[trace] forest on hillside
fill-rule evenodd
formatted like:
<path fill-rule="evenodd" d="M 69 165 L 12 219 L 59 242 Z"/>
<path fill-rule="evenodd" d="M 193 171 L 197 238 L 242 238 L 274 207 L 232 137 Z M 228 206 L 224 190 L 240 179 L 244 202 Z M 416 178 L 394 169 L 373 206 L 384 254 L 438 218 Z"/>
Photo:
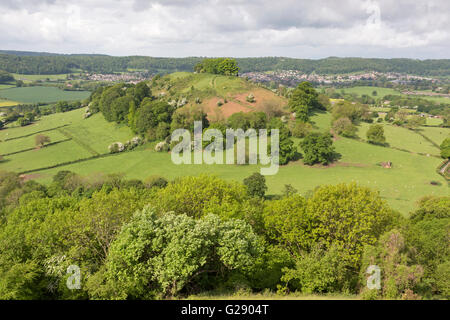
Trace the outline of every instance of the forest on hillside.
<path fill-rule="evenodd" d="M 104 55 L 82 55 L 76 54 L 72 55 L 42 54 L 12 54 L 7 51 L 0 51 L 0 69 L 13 73 L 30 74 L 58 74 L 74 72 L 74 70 L 81 70 L 89 72 L 105 73 L 120 72 L 132 69 L 144 69 L 154 73 L 168 73 L 178 71 L 192 71 L 197 63 L 202 61 L 203 57 L 167 58 L 140 56 L 116 57 Z M 241 72 L 280 70 L 299 70 L 306 73 L 331 74 L 339 74 L 365 71 L 394 72 L 428 76 L 450 76 L 450 59 L 430 60 L 396 59 L 337 58 L 333 57 L 318 60 L 277 57 L 263 57 L 261 58 L 236 58 Z"/>

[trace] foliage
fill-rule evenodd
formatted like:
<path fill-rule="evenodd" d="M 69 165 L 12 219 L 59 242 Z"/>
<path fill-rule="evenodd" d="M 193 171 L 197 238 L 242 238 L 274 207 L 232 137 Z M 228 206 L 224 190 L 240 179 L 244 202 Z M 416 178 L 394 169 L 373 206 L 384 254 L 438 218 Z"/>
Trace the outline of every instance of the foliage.
<path fill-rule="evenodd" d="M 248 177 L 243 180 L 243 184 L 247 187 L 247 191 L 250 196 L 263 198 L 267 189 L 266 181 L 264 176 L 257 172 Z"/>
<path fill-rule="evenodd" d="M 339 118 L 333 122 L 333 126 L 332 127 L 333 129 L 336 133 L 345 137 L 354 137 L 356 134 L 357 128 L 353 124 L 349 118 Z"/>
<path fill-rule="evenodd" d="M 201 73 L 203 72 L 215 74 L 228 75 L 238 75 L 239 68 L 235 59 L 227 58 L 211 58 L 209 59 L 204 59 L 194 67 L 194 71 Z"/>
<path fill-rule="evenodd" d="M 369 265 L 377 265 L 382 271 L 381 289 L 377 291 L 377 296 L 389 299 L 416 299 L 420 298 L 415 291 L 423 275 L 423 267 L 412 263 L 412 253 L 409 247 L 400 231 L 394 229 L 388 232 L 381 237 L 376 245 L 367 245 L 364 250 L 363 261 L 361 269 L 361 277 L 363 283 L 366 277 L 365 273 Z M 363 295 L 367 295 L 367 288 L 363 288 Z"/>
<path fill-rule="evenodd" d="M 345 292 L 343 291 L 348 290 L 349 284 L 353 279 L 348 273 L 348 266 L 345 261 L 341 256 L 341 252 L 336 246 L 332 246 L 326 251 L 318 245 L 312 249 L 309 253 L 304 253 L 296 257 L 295 268 L 283 268 L 284 273 L 281 279 L 290 288 L 298 290 L 304 293 Z"/>
<path fill-rule="evenodd" d="M 289 99 L 288 105 L 291 111 L 296 113 L 296 118 L 306 123 L 309 119 L 309 113 L 315 109 L 322 109 L 324 108 L 320 103 L 318 99 L 318 94 L 309 82 L 302 82 L 295 88 L 291 95 Z"/>
<path fill-rule="evenodd" d="M 50 139 L 48 136 L 41 134 L 39 134 L 35 136 L 35 144 L 36 146 L 43 147 L 46 143 L 50 143 L 51 140 Z"/>
<path fill-rule="evenodd" d="M 384 130 L 383 126 L 378 124 L 375 124 L 370 126 L 366 134 L 367 139 L 369 143 L 376 144 L 384 144 L 386 140 L 385 136 L 384 135 Z"/>
<path fill-rule="evenodd" d="M 160 190 L 155 194 L 155 198 L 152 203 L 159 212 L 174 212 L 177 214 L 185 214 L 191 217 L 199 218 L 209 213 L 213 213 L 225 218 L 242 218 L 242 210 L 246 199 L 247 201 L 247 193 L 244 186 L 235 182 L 227 182 L 213 176 L 202 175 L 197 177 L 181 177 L 168 184 L 166 188 Z"/>
<path fill-rule="evenodd" d="M 199 276 L 207 273 L 215 275 L 233 270 L 245 270 L 253 266 L 255 258 L 261 253 L 262 249 L 257 237 L 252 231 L 250 226 L 239 220 L 222 221 L 216 216 L 210 214 L 199 220 L 195 220 L 185 215 L 165 214 L 161 216 L 156 215 L 151 209 L 147 208 L 136 213 L 131 221 L 125 225 L 117 239 L 113 244 L 106 265 L 105 279 L 107 285 L 111 286 L 111 296 L 107 298 L 144 298 L 173 296 L 190 284 Z M 93 285 L 92 289 L 94 297 L 100 290 Z"/>
<path fill-rule="evenodd" d="M 333 161 L 336 156 L 334 147 L 332 146 L 333 142 L 331 134 L 327 133 L 319 134 L 321 133 L 311 132 L 300 142 L 300 146 L 303 151 L 303 161 L 305 164 L 312 165 L 316 163 L 320 163 L 325 165 Z"/>
<path fill-rule="evenodd" d="M 440 147 L 441 153 L 441 157 L 445 159 L 450 159 L 450 138 L 446 138 L 441 144 Z"/>

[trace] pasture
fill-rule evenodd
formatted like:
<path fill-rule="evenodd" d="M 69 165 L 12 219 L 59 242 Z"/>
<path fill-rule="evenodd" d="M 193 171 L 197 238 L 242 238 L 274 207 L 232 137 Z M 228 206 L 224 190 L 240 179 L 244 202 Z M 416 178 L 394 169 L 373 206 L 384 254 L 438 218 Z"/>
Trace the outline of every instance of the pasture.
<path fill-rule="evenodd" d="M 281 194 L 285 184 L 290 184 L 302 194 L 306 194 L 319 185 L 353 181 L 378 190 L 383 198 L 394 208 L 406 215 L 414 208 L 415 201 L 425 195 L 448 195 L 448 187 L 446 181 L 434 171 L 441 161 L 438 157 L 421 155 L 417 152 L 438 154 L 438 149 L 418 134 L 406 129 L 385 125 L 390 145 L 412 150 L 409 152 L 373 145 L 360 141 L 339 137 L 334 144 L 337 152 L 341 154 L 341 160 L 329 166 L 306 166 L 300 160 L 281 167 L 276 175 L 266 177 L 269 195 Z M 44 117 L 35 124 L 21 128 L 12 128 L 0 131 L 0 139 L 15 137 L 19 138 L 0 143 L 1 153 L 9 153 L 8 150 L 19 151 L 33 146 L 33 132 L 45 129 L 53 141 L 71 139 L 37 150 L 27 151 L 4 157 L 4 161 L 0 163 L 0 170 L 11 170 L 19 172 L 42 168 L 64 162 L 93 157 L 93 153 L 106 154 L 108 144 L 117 141 L 123 142 L 133 136 L 127 127 L 121 127 L 105 121 L 101 115 L 97 114 L 86 120 L 82 119 L 83 110 L 75 110 L 67 113 L 57 114 Z M 49 183 L 54 175 L 61 170 L 69 170 L 85 175 L 100 173 L 123 173 L 126 178 L 144 179 L 151 175 L 161 175 L 170 180 L 180 176 L 197 175 L 204 173 L 215 175 L 225 179 L 239 181 L 259 170 L 260 165 L 176 165 L 172 163 L 170 154 L 154 152 L 153 144 L 147 144 L 133 151 L 110 155 L 44 170 L 38 170 L 33 173 L 38 181 Z M 330 113 L 319 113 L 312 118 L 318 130 L 323 131 L 330 128 Z M 435 140 L 440 140 L 447 131 L 437 131 L 443 128 L 432 128 L 426 127 L 423 132 Z M 394 164 L 392 169 L 381 168 L 378 163 L 390 161 Z M 430 185 L 431 180 L 438 181 L 439 185 Z M 360 129 L 360 135 L 366 128 L 363 124 Z M 294 139 L 296 146 L 300 139 Z M 57 129 L 63 124 L 67 125 Z"/>
<path fill-rule="evenodd" d="M 26 83 L 39 80 L 43 81 L 47 81 L 66 80 L 67 78 L 67 74 L 45 74 L 41 75 L 35 74 L 20 74 L 14 73 L 12 74 L 16 80 L 21 80 L 25 82 Z"/>
<path fill-rule="evenodd" d="M 446 97 L 437 96 L 419 95 L 408 95 L 404 94 L 399 91 L 389 88 L 378 87 L 368 86 L 358 86 L 354 87 L 341 89 L 335 89 L 339 92 L 342 92 L 342 89 L 345 93 L 356 94 L 360 96 L 364 94 L 376 99 L 378 98 L 382 98 L 387 95 L 397 95 L 409 97 L 415 97 L 420 98 L 439 103 L 450 103 L 450 98 Z M 377 91 L 377 95 L 375 96 L 372 95 L 373 91 Z"/>
<path fill-rule="evenodd" d="M 0 98 L 6 99 L 23 103 L 48 103 L 55 102 L 63 100 L 68 101 L 80 100 L 85 99 L 90 96 L 90 92 L 86 91 L 65 91 L 55 87 L 49 87 L 37 86 L 35 87 L 24 87 L 12 88 L 0 90 Z"/>
<path fill-rule="evenodd" d="M 385 124 L 381 124 L 384 129 L 384 133 L 386 140 L 390 147 L 406 150 L 412 153 L 417 153 L 428 154 L 437 156 L 440 154 L 440 150 L 438 148 L 416 132 L 402 127 L 384 123 Z M 366 135 L 367 131 L 371 124 L 366 123 L 362 122 L 358 127 L 358 135 L 360 139 L 367 140 Z M 445 130 L 450 131 L 449 129 L 442 129 Z"/>

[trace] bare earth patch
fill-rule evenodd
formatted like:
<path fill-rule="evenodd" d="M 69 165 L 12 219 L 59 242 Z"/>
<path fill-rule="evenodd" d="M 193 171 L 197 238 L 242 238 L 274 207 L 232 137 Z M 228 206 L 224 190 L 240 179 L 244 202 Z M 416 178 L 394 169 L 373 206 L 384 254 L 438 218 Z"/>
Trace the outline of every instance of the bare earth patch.
<path fill-rule="evenodd" d="M 36 173 L 34 174 L 23 174 L 19 176 L 22 180 L 24 182 L 31 180 L 40 178 L 41 176 L 41 175 Z"/>

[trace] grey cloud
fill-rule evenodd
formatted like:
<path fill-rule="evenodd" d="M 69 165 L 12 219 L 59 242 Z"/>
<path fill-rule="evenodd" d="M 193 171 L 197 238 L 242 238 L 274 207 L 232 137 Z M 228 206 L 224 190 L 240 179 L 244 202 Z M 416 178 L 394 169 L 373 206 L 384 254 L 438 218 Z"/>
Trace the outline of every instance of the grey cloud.
<path fill-rule="evenodd" d="M 444 0 L 393 1 L 383 0 L 234 0 L 92 0 L 66 1 L 62 0 L 0 0 L 0 29 L 9 31 L 0 33 L 0 42 L 5 49 L 52 50 L 70 52 L 97 52 L 122 55 L 135 54 L 162 55 L 170 56 L 191 55 L 277 55 L 301 57 L 320 57 L 334 55 L 352 56 L 370 54 L 377 56 L 410 56 L 416 54 L 420 57 L 443 57 L 450 51 L 450 32 L 447 25 L 450 18 L 450 1 Z M 376 15 L 369 19 L 379 9 L 380 20 Z"/>

